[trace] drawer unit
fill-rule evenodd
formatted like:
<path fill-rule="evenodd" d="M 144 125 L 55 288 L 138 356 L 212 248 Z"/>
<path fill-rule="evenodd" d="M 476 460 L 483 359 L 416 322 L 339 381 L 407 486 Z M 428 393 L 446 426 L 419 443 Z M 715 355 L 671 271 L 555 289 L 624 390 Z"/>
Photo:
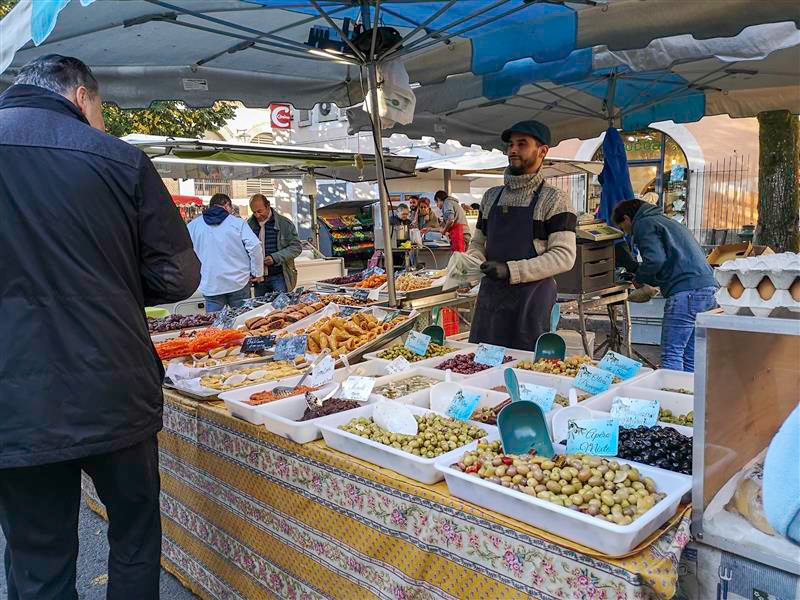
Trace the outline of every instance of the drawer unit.
<path fill-rule="evenodd" d="M 571 270 L 556 277 L 558 291 L 562 293 L 577 294 L 596 291 L 614 286 L 614 272 L 615 264 L 613 243 L 609 242 L 589 243 L 578 243 L 577 247 L 575 264 Z"/>

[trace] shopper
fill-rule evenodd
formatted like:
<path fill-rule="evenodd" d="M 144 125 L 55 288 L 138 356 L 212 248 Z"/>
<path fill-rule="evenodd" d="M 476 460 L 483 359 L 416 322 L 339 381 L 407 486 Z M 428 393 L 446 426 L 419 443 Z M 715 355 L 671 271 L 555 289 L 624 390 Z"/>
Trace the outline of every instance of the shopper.
<path fill-rule="evenodd" d="M 464 252 L 466 248 L 465 244 L 464 233 L 468 226 L 465 212 L 461 206 L 455 198 L 448 196 L 447 192 L 441 190 L 436 192 L 434 198 L 438 207 L 442 214 L 442 232 L 450 237 L 451 249 L 456 252 Z"/>
<path fill-rule="evenodd" d="M 273 209 L 268 199 L 262 194 L 254 194 L 250 201 L 250 209 L 253 214 L 248 220 L 248 224 L 261 243 L 264 250 L 264 258 L 265 278 L 263 282 L 255 284 L 255 296 L 262 296 L 271 292 L 283 292 L 293 290 L 297 283 L 297 271 L 293 260 L 300 255 L 302 248 L 295 226 L 290 220 Z"/>
<path fill-rule="evenodd" d="M 559 189 L 546 183 L 540 169 L 549 149 L 551 138 L 550 130 L 539 121 L 523 121 L 504 131 L 501 137 L 506 144 L 509 164 L 504 176 L 504 185 L 487 190 L 483 197 L 476 226 L 468 254 L 484 261 L 480 268 L 483 274 L 470 336 L 470 342 L 484 342 L 529 351 L 533 350 L 539 336 L 549 330 L 550 311 L 556 300 L 556 284 L 553 277 L 573 268 L 576 252 L 576 216 L 565 193 Z"/>
<path fill-rule="evenodd" d="M 437 232 L 441 231 L 441 226 L 438 219 L 430 207 L 430 202 L 426 197 L 419 200 L 418 209 L 418 216 L 415 224 L 423 235 L 429 232 Z"/>
<path fill-rule="evenodd" d="M 201 262 L 201 278 L 200 290 L 204 297 L 206 313 L 218 312 L 226 306 L 237 308 L 243 305 L 245 301 L 251 297 L 251 283 L 261 283 L 264 279 L 264 258 L 262 245 L 243 219 L 233 215 L 233 206 L 230 197 L 225 194 L 219 193 L 211 197 L 208 208 L 198 217 L 191 221 L 188 227 L 195 250 Z"/>
<path fill-rule="evenodd" d="M 412 227 L 412 222 L 410 218 L 410 209 L 406 204 L 402 203 L 398 207 L 395 214 L 390 216 L 390 224 L 393 226 L 405 226 Z"/>
<path fill-rule="evenodd" d="M 662 295 L 666 298 L 661 337 L 661 368 L 694 372 L 694 352 L 695 322 L 697 314 L 716 307 L 714 296 L 717 288 L 713 273 L 700 246 L 686 227 L 664 215 L 660 208 L 638 199 L 622 201 L 614 209 L 611 220 L 626 233 L 632 236 L 632 241 L 641 256 L 642 260 L 635 273 L 634 283 L 643 284 L 659 287 Z"/>
<path fill-rule="evenodd" d="M 82 470 L 91 478 L 109 516 L 108 599 L 158 598 L 161 544 L 157 433 L 162 427 L 162 367 L 151 342 L 143 307 L 186 299 L 198 288 L 200 266 L 182 219 L 150 160 L 133 146 L 105 134 L 98 83 L 86 65 L 74 58 L 48 54 L 22 67 L 14 84 L 0 96 L 0 253 L 0 341 L 0 525 L 6 537 L 5 571 L 9 600 L 76 600 L 76 566 Z"/>

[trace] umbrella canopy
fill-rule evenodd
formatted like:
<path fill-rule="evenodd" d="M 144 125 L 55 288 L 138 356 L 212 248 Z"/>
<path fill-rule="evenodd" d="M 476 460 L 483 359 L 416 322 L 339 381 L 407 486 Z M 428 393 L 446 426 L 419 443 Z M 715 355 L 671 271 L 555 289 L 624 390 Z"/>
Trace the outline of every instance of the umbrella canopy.
<path fill-rule="evenodd" d="M 152 159 L 162 177 L 187 179 L 215 177 L 226 179 L 279 178 L 296 178 L 310 172 L 323 179 L 334 179 L 352 182 L 373 181 L 377 179 L 375 155 L 359 155 L 351 153 L 298 146 L 284 146 L 268 144 L 251 144 L 142 135 L 129 135 L 122 139 L 140 148 Z M 413 177 L 417 157 L 386 156 L 385 161 L 386 178 Z"/>
<path fill-rule="evenodd" d="M 603 143 L 604 166 L 599 177 L 601 185 L 601 197 L 598 209 L 598 217 L 611 224 L 611 217 L 614 207 L 621 201 L 634 198 L 630 177 L 625 146 L 619 131 L 612 127 L 607 130 Z"/>
<path fill-rule="evenodd" d="M 432 136 L 438 140 L 457 139 L 465 144 L 477 144 L 486 148 L 501 147 L 500 131 L 510 124 L 525 119 L 537 119 L 546 123 L 552 131 L 554 144 L 564 139 L 596 137 L 612 123 L 626 130 L 637 130 L 658 121 L 693 122 L 707 115 L 728 114 L 733 117 L 750 117 L 767 110 L 787 109 L 800 114 L 800 32 L 794 22 L 749 27 L 735 37 L 698 40 L 690 36 L 661 39 L 640 50 L 612 51 L 605 47 L 575 51 L 563 60 L 539 63 L 527 58 L 509 63 L 501 71 L 481 76 L 461 74 L 450 77 L 443 82 L 418 88 L 414 122 L 406 126 L 395 126 L 392 131 L 413 137 Z M 364 120 L 359 110 L 351 109 L 348 113 L 353 131 L 364 127 Z"/>

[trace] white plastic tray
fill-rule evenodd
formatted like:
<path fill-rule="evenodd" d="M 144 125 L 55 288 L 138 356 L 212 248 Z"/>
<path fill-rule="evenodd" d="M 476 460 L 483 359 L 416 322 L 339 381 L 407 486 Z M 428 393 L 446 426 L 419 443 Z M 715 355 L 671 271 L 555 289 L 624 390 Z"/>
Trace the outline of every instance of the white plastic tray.
<path fill-rule="evenodd" d="M 373 390 L 373 394 L 377 395 L 375 391 L 379 387 L 386 384 L 416 376 L 424 376 L 441 382 L 446 380 L 446 372 L 439 370 L 428 368 L 415 366 L 407 371 L 401 373 L 383 376 L 376 379 L 375 386 Z M 429 408 L 430 388 L 405 395 L 391 400 L 403 403 L 412 404 L 427 408 Z M 376 363 L 385 369 L 385 363 Z"/>
<path fill-rule="evenodd" d="M 495 367 L 490 368 L 471 375 L 468 375 L 452 372 L 452 380 L 457 382 L 469 380 L 476 377 L 496 372 L 502 373 L 504 369 L 513 367 L 514 364 L 520 360 L 533 360 L 534 353 L 513 349 L 505 349 L 505 355 L 511 356 L 513 360 Z M 425 366 L 436 369 L 436 366 L 447 360 L 451 359 L 458 354 L 467 354 L 475 352 L 475 348 L 469 348 L 461 351 L 433 359 L 427 359 L 421 362 Z"/>
<path fill-rule="evenodd" d="M 612 385 L 609 387 L 613 389 L 623 385 L 627 385 L 636 382 L 645 377 L 653 373 L 653 369 L 646 367 L 641 367 L 635 375 L 628 379 Z M 562 377 L 569 380 L 570 382 L 574 382 L 574 378 L 565 376 L 545 373 L 538 373 L 540 372 L 524 369 L 518 369 L 518 371 L 534 373 L 555 377 Z M 531 355 L 531 358 L 526 357 L 522 360 L 533 360 L 533 353 L 525 353 Z M 506 366 L 515 367 L 518 361 L 515 361 Z M 598 365 L 599 361 L 594 361 L 594 366 Z"/>
<path fill-rule="evenodd" d="M 693 410 L 694 397 L 689 395 L 660 391 L 659 389 L 638 387 L 637 385 L 624 385 L 610 390 L 586 400 L 582 404 L 594 411 L 610 414 L 614 397 L 618 396 L 649 400 L 659 400 L 661 408 L 672 410 L 674 415 L 685 414 Z M 685 436 L 693 437 L 693 427 L 658 421 L 658 425 L 675 429 Z"/>
<path fill-rule="evenodd" d="M 666 497 L 630 525 L 621 526 L 497 485 L 451 468 L 450 465 L 457 461 L 451 456 L 445 455 L 436 460 L 436 467 L 445 477 L 450 493 L 457 497 L 482 507 L 519 520 L 541 529 L 596 550 L 610 557 L 624 556 L 654 532 L 675 513 L 682 497 L 691 489 L 691 477 L 658 469 L 619 459 L 614 460 L 634 465 L 642 475 L 652 477 L 659 492 L 667 493 Z"/>
<path fill-rule="evenodd" d="M 694 392 L 694 374 L 681 371 L 677 371 L 668 369 L 658 369 L 638 379 L 634 383 L 639 387 L 652 388 L 661 391 L 664 387 L 688 389 Z"/>
<path fill-rule="evenodd" d="M 326 443 L 331 448 L 382 467 L 393 470 L 402 475 L 426 484 L 432 484 L 442 480 L 443 474 L 435 467 L 437 460 L 444 458 L 451 461 L 458 459 L 467 446 L 456 449 L 437 458 L 422 458 L 339 429 L 340 426 L 357 417 L 371 417 L 374 405 L 368 405 L 363 407 L 320 419 L 319 426 Z M 491 426 L 470 422 L 484 430 L 490 436 L 497 436 L 497 429 Z M 433 412 L 410 404 L 408 408 L 415 414 L 425 414 Z"/>
<path fill-rule="evenodd" d="M 444 345 L 454 347 L 453 351 L 445 355 L 434 357 L 411 363 L 415 367 L 428 367 L 433 368 L 433 363 L 437 364 L 461 350 L 465 350 L 474 351 L 477 345 L 466 342 L 461 342 L 446 340 Z M 390 359 L 379 358 L 377 355 L 394 345 L 402 345 L 402 341 L 398 344 L 392 344 L 379 350 L 365 354 L 363 359 L 378 361 L 385 363 L 391 362 Z"/>

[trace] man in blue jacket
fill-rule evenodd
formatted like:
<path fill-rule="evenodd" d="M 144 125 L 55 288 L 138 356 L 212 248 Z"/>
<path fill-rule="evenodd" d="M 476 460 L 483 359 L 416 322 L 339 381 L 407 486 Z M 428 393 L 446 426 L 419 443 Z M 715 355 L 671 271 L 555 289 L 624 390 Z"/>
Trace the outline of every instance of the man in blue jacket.
<path fill-rule="evenodd" d="M 712 271 L 701 248 L 687 228 L 664 215 L 659 207 L 635 199 L 621 202 L 614 209 L 612 219 L 625 233 L 632 236 L 634 245 L 638 248 L 642 261 L 635 274 L 635 282 L 659 287 L 666 300 L 663 322 L 661 344 L 662 348 L 661 363 L 662 368 L 694 372 L 694 352 L 695 322 L 697 314 L 716 307 L 714 295 L 717 288 Z"/>

